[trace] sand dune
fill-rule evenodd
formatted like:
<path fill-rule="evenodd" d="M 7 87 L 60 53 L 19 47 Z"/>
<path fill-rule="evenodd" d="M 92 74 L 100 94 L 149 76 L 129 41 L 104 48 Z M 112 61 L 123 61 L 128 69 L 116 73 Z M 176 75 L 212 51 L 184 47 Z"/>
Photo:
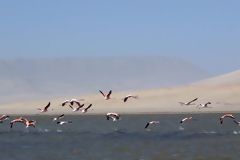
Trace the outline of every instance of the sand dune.
<path fill-rule="evenodd" d="M 103 114 L 107 112 L 132 113 L 179 113 L 192 112 L 196 113 L 207 112 L 240 112 L 240 87 L 239 83 L 240 76 L 240 72 L 237 71 L 232 73 L 202 81 L 190 85 L 174 88 L 168 88 L 138 91 L 114 92 L 113 90 L 112 99 L 107 101 L 96 91 L 96 93 L 91 95 L 82 95 L 78 97 L 52 98 L 37 101 L 29 102 L 20 102 L 13 104 L 6 104 L 1 106 L 0 111 L 1 113 L 22 114 L 37 114 L 38 112 L 36 108 L 46 105 L 48 101 L 52 101 L 52 106 L 50 107 L 50 111 L 46 114 L 57 114 L 64 113 L 73 114 L 70 108 L 65 107 L 61 107 L 60 104 L 66 98 L 84 98 L 86 103 L 93 103 L 93 110 L 89 110 L 89 113 L 94 114 Z M 195 103 L 204 103 L 208 101 L 212 102 L 212 108 L 198 110 L 195 106 L 180 106 L 178 102 L 183 101 L 188 101 L 197 97 L 200 99 Z M 126 103 L 122 103 L 124 102 L 120 99 L 129 93 L 140 96 L 138 100 L 131 99 Z M 79 114 L 81 113 L 73 113 L 75 114 Z"/>
<path fill-rule="evenodd" d="M 7 103 L 11 100 L 14 100 L 45 99 L 52 96 L 68 96 L 84 94 L 91 94 L 100 88 L 103 89 L 111 88 L 115 91 L 120 91 L 140 89 L 142 90 L 155 87 L 163 87 L 186 84 L 209 77 L 209 74 L 196 66 L 181 59 L 156 56 L 150 57 L 141 56 L 135 57 L 128 56 L 124 57 L 115 57 L 107 56 L 105 57 L 82 57 L 55 58 L 23 59 L 25 58 L 16 59 L 0 60 L 0 104 Z"/>
<path fill-rule="evenodd" d="M 194 83 L 195 85 L 208 86 L 212 87 L 215 86 L 235 86 L 240 85 L 240 71 L 238 71 L 240 70 L 236 71 L 226 74 L 215 77 L 208 79 L 200 81 L 196 83 Z"/>

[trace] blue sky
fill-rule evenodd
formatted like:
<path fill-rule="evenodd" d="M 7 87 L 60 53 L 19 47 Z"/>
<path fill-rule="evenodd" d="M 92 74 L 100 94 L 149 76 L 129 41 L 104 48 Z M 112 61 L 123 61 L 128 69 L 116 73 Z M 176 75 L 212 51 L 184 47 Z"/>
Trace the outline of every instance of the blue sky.
<path fill-rule="evenodd" d="M 240 68 L 240 19 L 240 1 L 236 0 L 201 0 L 197 1 L 189 0 L 167 0 L 163 1 L 159 0 L 120 0 L 116 1 L 112 0 L 89 0 L 81 1 L 73 0 L 69 1 L 63 0 L 43 0 L 39 1 L 23 0 L 13 0 L 9 1 L 0 1 L 0 58 L 19 57 L 54 57 L 77 56 L 130 55 L 157 55 L 177 57 L 187 60 L 214 74 L 219 74 L 235 70 Z"/>

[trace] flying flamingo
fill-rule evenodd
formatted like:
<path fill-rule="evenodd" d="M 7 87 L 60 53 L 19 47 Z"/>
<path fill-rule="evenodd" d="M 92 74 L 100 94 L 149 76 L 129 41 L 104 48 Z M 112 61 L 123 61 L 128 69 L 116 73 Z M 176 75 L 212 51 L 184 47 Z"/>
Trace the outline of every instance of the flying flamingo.
<path fill-rule="evenodd" d="M 78 100 L 76 99 L 71 99 L 69 100 L 65 100 L 64 103 L 63 101 L 61 105 L 64 106 L 68 103 L 73 106 L 75 102 L 79 107 L 80 105 L 80 101 L 85 100 L 83 99 Z"/>
<path fill-rule="evenodd" d="M 70 100 L 65 100 L 64 103 L 63 101 L 61 105 L 64 106 L 68 103 L 70 103 Z"/>
<path fill-rule="evenodd" d="M 35 128 L 36 126 L 36 121 L 34 120 L 29 120 L 25 118 L 24 121 L 24 123 L 26 127 L 27 128 L 31 126 Z"/>
<path fill-rule="evenodd" d="M 8 115 L 2 115 L 0 118 L 0 123 L 2 123 L 6 120 L 10 118 L 9 117 Z"/>
<path fill-rule="evenodd" d="M 210 108 L 212 107 L 207 106 L 211 104 L 211 102 L 208 102 L 204 104 L 200 104 L 197 106 L 199 109 L 206 108 Z"/>
<path fill-rule="evenodd" d="M 151 121 L 147 123 L 145 127 L 145 129 L 149 127 L 149 125 L 154 125 L 159 124 L 159 121 Z"/>
<path fill-rule="evenodd" d="M 187 118 L 183 118 L 180 122 L 181 123 L 185 123 L 183 122 L 188 121 L 192 119 L 192 117 L 185 117 Z"/>
<path fill-rule="evenodd" d="M 105 94 L 100 90 L 99 91 L 103 96 L 105 100 L 107 100 L 111 99 L 110 96 L 112 94 L 112 90 L 111 89 L 107 95 Z"/>
<path fill-rule="evenodd" d="M 53 118 L 53 121 L 56 121 L 61 119 L 64 118 L 65 115 L 63 114 L 57 117 Z"/>
<path fill-rule="evenodd" d="M 223 124 L 223 119 L 226 118 L 230 118 L 234 120 L 236 118 L 232 115 L 234 114 L 224 114 L 224 115 L 220 117 L 220 123 Z"/>
<path fill-rule="evenodd" d="M 110 118 L 114 121 L 116 121 L 120 119 L 120 115 L 116 113 L 107 113 L 106 116 L 107 120 L 111 119 Z"/>
<path fill-rule="evenodd" d="M 62 125 L 72 123 L 72 121 L 58 121 L 57 123 L 58 125 Z"/>
<path fill-rule="evenodd" d="M 18 123 L 23 123 L 24 125 L 25 121 L 24 123 L 25 119 L 22 117 L 18 117 L 20 118 L 17 118 L 11 121 L 10 124 L 10 128 L 14 127 L 13 126 L 13 124 Z"/>
<path fill-rule="evenodd" d="M 128 95 L 124 97 L 123 100 L 125 102 L 127 102 L 128 99 L 131 98 L 137 99 L 138 97 L 139 96 Z"/>
<path fill-rule="evenodd" d="M 90 107 L 91 109 L 92 104 L 89 105 L 89 106 L 82 110 L 82 113 L 86 113 L 87 112 Z"/>
<path fill-rule="evenodd" d="M 76 99 L 72 99 L 71 98 L 70 103 L 73 107 L 74 103 L 75 103 L 79 106 L 80 105 L 80 101 Z"/>
<path fill-rule="evenodd" d="M 41 110 L 39 111 L 43 113 L 48 111 L 48 107 L 49 108 L 51 103 L 49 102 L 43 109 L 39 108 L 37 108 L 37 110 Z"/>

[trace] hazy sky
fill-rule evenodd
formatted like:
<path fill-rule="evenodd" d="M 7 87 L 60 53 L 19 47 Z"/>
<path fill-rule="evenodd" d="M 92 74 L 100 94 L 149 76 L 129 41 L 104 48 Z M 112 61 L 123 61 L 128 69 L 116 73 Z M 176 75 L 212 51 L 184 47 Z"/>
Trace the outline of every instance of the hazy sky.
<path fill-rule="evenodd" d="M 240 0 L 166 0 L 164 1 L 158 0 L 73 0 L 69 1 L 65 0 L 43 0 L 39 1 L 25 0 L 0 1 L 0 58 L 17 57 L 43 57 L 47 56 L 52 57 L 76 56 L 89 55 L 93 56 L 112 55 L 136 55 L 140 54 L 147 55 L 159 55 L 175 57 L 179 57 L 187 60 L 195 64 L 212 73 L 218 74 L 238 69 L 240 68 Z"/>

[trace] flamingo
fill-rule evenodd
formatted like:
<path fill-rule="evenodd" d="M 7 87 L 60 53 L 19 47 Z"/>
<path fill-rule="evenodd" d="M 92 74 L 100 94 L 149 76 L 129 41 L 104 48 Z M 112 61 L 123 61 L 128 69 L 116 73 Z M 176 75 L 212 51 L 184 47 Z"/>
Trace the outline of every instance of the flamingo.
<path fill-rule="evenodd" d="M 107 100 L 111 99 L 110 96 L 112 94 L 112 90 L 109 91 L 107 95 L 105 94 L 100 90 L 99 91 L 103 96 L 105 100 Z"/>
<path fill-rule="evenodd" d="M 199 109 L 206 108 L 210 108 L 212 107 L 207 106 L 211 104 L 211 102 L 208 102 L 204 104 L 199 104 L 198 107 Z"/>
<path fill-rule="evenodd" d="M 82 113 L 86 113 L 87 112 L 90 107 L 91 109 L 92 104 L 89 105 L 89 106 L 82 110 Z"/>
<path fill-rule="evenodd" d="M 10 124 L 10 128 L 14 127 L 13 126 L 13 124 L 18 123 L 23 123 L 24 125 L 25 121 L 24 123 L 25 119 L 22 117 L 18 117 L 20 118 L 17 118 L 11 121 Z"/>
<path fill-rule="evenodd" d="M 183 122 L 188 121 L 192 119 L 192 117 L 185 117 L 187 118 L 183 118 L 180 122 L 181 123 L 185 123 Z"/>
<path fill-rule="evenodd" d="M 49 108 L 51 103 L 49 102 L 43 109 L 39 108 L 37 108 L 37 110 L 41 110 L 39 111 L 43 113 L 48 111 L 48 107 Z"/>
<path fill-rule="evenodd" d="M 65 100 L 64 103 L 63 101 L 61 105 L 64 106 L 68 103 L 70 103 L 70 100 Z"/>
<path fill-rule="evenodd" d="M 149 127 L 149 125 L 154 125 L 159 124 L 159 121 L 151 121 L 147 123 L 145 127 L 145 129 Z"/>
<path fill-rule="evenodd" d="M 71 98 L 70 103 L 73 107 L 74 103 L 76 103 L 78 105 L 80 105 L 80 101 L 76 99 L 72 99 Z"/>
<path fill-rule="evenodd" d="M 110 118 L 114 121 L 116 121 L 120 119 L 120 115 L 116 113 L 107 113 L 106 116 L 107 120 L 111 119 Z"/>
<path fill-rule="evenodd" d="M 80 101 L 85 100 L 83 99 L 78 100 L 76 99 L 71 99 L 69 100 L 65 100 L 64 103 L 63 101 L 61 105 L 64 106 L 68 103 L 73 106 L 75 102 L 79 107 L 80 105 Z"/>
<path fill-rule="evenodd" d="M 36 126 L 36 121 L 34 120 L 29 120 L 25 118 L 24 121 L 24 123 L 26 127 L 27 128 L 31 126 L 35 128 Z"/>
<path fill-rule="evenodd" d="M 72 121 L 58 121 L 57 123 L 58 125 L 62 125 L 72 123 Z"/>
<path fill-rule="evenodd" d="M 182 105 L 188 105 L 186 106 L 191 105 L 196 105 L 192 103 L 198 100 L 198 98 L 196 98 L 188 102 L 183 103 L 185 102 L 178 102 Z"/>
<path fill-rule="evenodd" d="M 56 121 L 60 119 L 64 118 L 65 115 L 63 114 L 57 117 L 53 118 L 53 121 Z"/>
<path fill-rule="evenodd" d="M 127 102 L 128 99 L 131 98 L 137 99 L 138 97 L 139 96 L 128 95 L 124 97 L 123 100 L 125 102 Z"/>
<path fill-rule="evenodd" d="M 220 117 L 220 124 L 223 124 L 223 119 L 226 118 L 230 118 L 234 120 L 236 118 L 232 115 L 234 114 L 224 114 L 224 115 Z"/>
<path fill-rule="evenodd" d="M 2 115 L 0 118 L 0 123 L 2 123 L 6 120 L 10 118 L 9 117 L 8 115 Z"/>

